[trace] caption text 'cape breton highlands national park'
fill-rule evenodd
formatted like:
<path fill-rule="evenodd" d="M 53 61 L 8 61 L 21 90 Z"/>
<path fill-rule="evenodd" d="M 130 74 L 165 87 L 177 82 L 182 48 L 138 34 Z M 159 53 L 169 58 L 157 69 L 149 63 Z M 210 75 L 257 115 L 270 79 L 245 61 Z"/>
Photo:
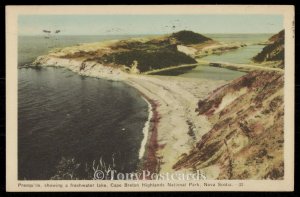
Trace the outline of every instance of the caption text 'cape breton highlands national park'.
<path fill-rule="evenodd" d="M 30 15 L 19 15 L 18 20 L 18 180 L 94 180 L 96 170 L 130 173 L 144 171 L 149 172 L 146 178 L 150 180 L 153 173 L 195 173 L 200 170 L 204 179 L 231 180 L 284 180 L 284 107 L 285 33 L 282 15 L 244 15 Z M 114 178 L 110 176 L 103 179 Z"/>

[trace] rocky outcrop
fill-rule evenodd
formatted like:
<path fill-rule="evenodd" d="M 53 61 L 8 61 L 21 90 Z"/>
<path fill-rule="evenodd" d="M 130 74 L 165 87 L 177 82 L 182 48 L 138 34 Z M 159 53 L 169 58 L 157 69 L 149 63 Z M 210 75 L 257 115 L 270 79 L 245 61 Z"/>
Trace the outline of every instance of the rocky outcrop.
<path fill-rule="evenodd" d="M 276 67 L 283 68 L 284 68 L 284 30 L 283 30 L 269 38 L 268 43 L 270 43 L 266 45 L 261 52 L 254 57 L 253 56 L 253 61 L 256 62 L 260 63 L 265 62 L 276 62 Z"/>
<path fill-rule="evenodd" d="M 273 71 L 255 71 L 235 80 L 230 83 L 215 90 L 209 97 L 204 100 L 199 101 L 197 111 L 200 115 L 205 115 L 213 125 L 212 129 L 203 136 L 194 149 L 191 150 L 189 154 L 183 156 L 173 167 L 176 170 L 189 169 L 193 170 L 211 167 L 218 172 L 216 179 L 283 179 L 284 174 L 283 151 L 283 129 L 284 108 L 283 95 L 284 76 L 281 72 Z"/>

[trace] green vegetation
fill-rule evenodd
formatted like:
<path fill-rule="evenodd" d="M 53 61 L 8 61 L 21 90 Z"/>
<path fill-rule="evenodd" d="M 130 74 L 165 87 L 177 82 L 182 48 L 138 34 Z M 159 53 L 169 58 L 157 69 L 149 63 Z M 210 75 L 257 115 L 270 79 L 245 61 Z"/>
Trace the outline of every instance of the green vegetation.
<path fill-rule="evenodd" d="M 102 61 L 110 63 L 116 63 L 114 64 L 124 65 L 128 67 L 131 67 L 134 61 L 138 61 L 137 67 L 141 73 L 143 72 L 155 69 L 159 69 L 171 66 L 174 66 L 184 64 L 188 64 L 197 63 L 194 59 L 187 55 L 183 53 L 169 47 L 165 47 L 167 48 L 162 48 L 154 50 L 136 50 L 138 49 L 133 50 L 115 53 L 110 54 L 102 56 Z"/>
<path fill-rule="evenodd" d="M 175 38 L 179 44 L 187 45 L 194 44 L 198 44 L 211 40 L 213 40 L 200 34 L 195 33 L 191 31 L 189 31 L 183 30 L 185 31 L 180 31 L 172 34 L 170 37 L 171 38 Z"/>
<path fill-rule="evenodd" d="M 140 72 L 144 72 L 155 69 L 160 69 L 172 66 L 175 66 L 183 64 L 191 64 L 196 63 L 196 60 L 189 56 L 177 50 L 177 45 L 180 44 L 186 45 L 193 44 L 197 44 L 205 42 L 211 40 L 211 39 L 191 31 L 180 31 L 171 35 L 158 38 L 152 39 L 146 42 L 132 41 L 121 41 L 111 48 L 115 50 L 115 52 L 108 54 L 106 54 L 101 57 L 96 59 L 99 63 L 111 63 L 119 65 L 124 65 L 130 68 L 132 67 L 134 61 L 137 61 L 137 68 Z"/>
<path fill-rule="evenodd" d="M 125 69 L 131 69 L 137 72 L 143 72 L 150 71 L 155 69 L 159 69 L 186 64 L 192 64 L 197 63 L 195 59 L 188 55 L 184 53 L 177 50 L 177 46 L 181 45 L 200 44 L 211 40 L 211 39 L 194 32 L 190 31 L 180 31 L 170 35 L 160 36 L 144 41 L 137 40 L 133 39 L 127 40 L 122 40 L 115 43 L 109 46 L 107 50 L 103 50 L 87 51 L 80 50 L 73 53 L 66 54 L 60 57 L 67 58 L 77 58 L 86 61 L 95 61 L 104 65 L 117 66 L 126 66 Z M 139 70 L 135 70 L 136 67 Z"/>

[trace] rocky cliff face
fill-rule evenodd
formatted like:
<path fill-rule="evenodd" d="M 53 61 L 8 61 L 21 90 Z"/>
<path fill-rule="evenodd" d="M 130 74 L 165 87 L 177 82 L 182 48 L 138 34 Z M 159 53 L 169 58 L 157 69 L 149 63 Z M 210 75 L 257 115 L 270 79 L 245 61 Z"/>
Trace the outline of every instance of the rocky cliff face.
<path fill-rule="evenodd" d="M 283 124 L 284 110 L 283 93 L 284 77 L 282 73 L 274 71 L 254 71 L 214 91 L 207 99 L 199 101 L 197 112 L 206 116 L 213 125 L 212 129 L 202 137 L 193 150 L 188 154 L 183 156 L 173 167 L 175 170 L 186 169 L 196 170 L 214 166 L 214 170 L 218 172 L 216 179 L 282 179 L 284 175 L 283 152 Z"/>
<path fill-rule="evenodd" d="M 270 37 L 268 41 L 271 43 L 273 43 L 281 39 L 284 39 L 284 30 L 281 30 L 280 32 Z"/>
<path fill-rule="evenodd" d="M 259 63 L 264 62 L 277 61 L 277 66 L 275 67 L 283 68 L 284 66 L 284 29 L 277 34 L 274 35 L 268 40 L 269 44 L 265 46 L 261 52 L 254 57 L 253 58 L 254 61 Z"/>

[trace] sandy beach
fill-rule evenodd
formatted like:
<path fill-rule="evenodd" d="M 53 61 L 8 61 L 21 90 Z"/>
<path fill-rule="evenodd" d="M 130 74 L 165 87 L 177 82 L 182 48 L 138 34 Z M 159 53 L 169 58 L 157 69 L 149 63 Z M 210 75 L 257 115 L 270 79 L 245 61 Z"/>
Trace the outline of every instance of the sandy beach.
<path fill-rule="evenodd" d="M 149 143 L 157 143 L 156 157 L 157 161 L 147 161 L 153 164 L 157 163 L 156 169 L 160 172 L 171 172 L 175 171 L 172 167 L 181 156 L 188 153 L 195 145 L 203 135 L 211 129 L 211 126 L 207 119 L 203 116 L 198 116 L 195 110 L 199 99 L 204 98 L 213 90 L 220 86 L 224 85 L 226 81 L 216 81 L 200 79 L 184 78 L 178 77 L 158 76 L 132 75 L 125 82 L 138 90 L 149 99 L 157 104 L 156 110 L 159 115 L 159 119 L 155 124 L 155 131 L 150 130 L 149 139 L 151 135 L 156 135 L 156 142 L 152 142 L 149 140 L 147 146 L 152 146 L 154 145 Z M 145 158 L 147 158 L 147 148 L 145 154 L 146 152 Z M 153 170 L 155 168 L 151 166 Z"/>

